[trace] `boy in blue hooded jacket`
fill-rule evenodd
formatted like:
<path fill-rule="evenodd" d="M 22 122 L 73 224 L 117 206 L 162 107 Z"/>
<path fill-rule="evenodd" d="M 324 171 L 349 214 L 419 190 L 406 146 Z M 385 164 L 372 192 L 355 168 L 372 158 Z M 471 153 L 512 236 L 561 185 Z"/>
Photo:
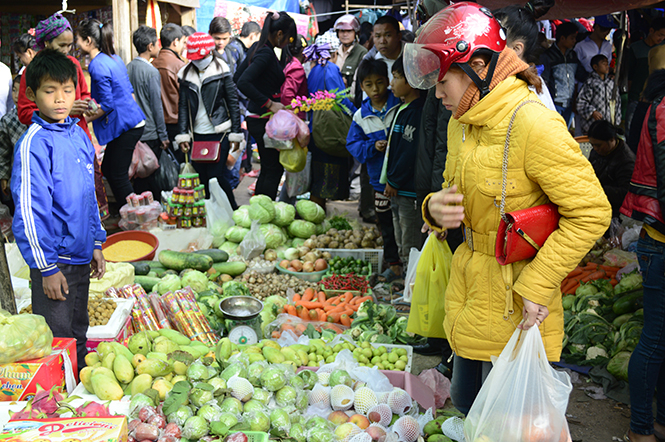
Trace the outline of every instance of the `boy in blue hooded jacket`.
<path fill-rule="evenodd" d="M 390 198 L 384 195 L 385 185 L 380 182 L 388 135 L 393 119 L 400 105 L 400 101 L 388 88 L 389 82 L 387 65 L 383 60 L 367 59 L 361 62 L 357 71 L 357 77 L 363 91 L 369 97 L 362 101 L 361 108 L 356 111 L 347 137 L 347 150 L 360 164 L 366 164 L 370 182 L 375 192 L 375 209 L 381 230 L 384 243 L 384 258 L 391 268 L 382 275 L 389 281 L 401 275 L 402 271 L 398 248 L 395 237 L 390 200 Z"/>
<path fill-rule="evenodd" d="M 30 269 L 33 313 L 43 316 L 55 336 L 77 339 L 77 355 L 79 368 L 83 368 L 86 352 L 86 334 L 89 323 L 87 306 L 90 276 L 102 279 L 105 272 L 105 261 L 100 247 L 106 239 L 106 233 L 101 224 L 94 186 L 94 149 L 86 134 L 69 115 L 75 99 L 77 75 L 76 67 L 64 54 L 51 50 L 43 50 L 33 60 L 26 70 L 26 97 L 35 103 L 40 111 L 33 113 L 32 124 L 16 144 L 12 171 L 11 190 L 16 206 L 12 229 L 18 246 Z"/>

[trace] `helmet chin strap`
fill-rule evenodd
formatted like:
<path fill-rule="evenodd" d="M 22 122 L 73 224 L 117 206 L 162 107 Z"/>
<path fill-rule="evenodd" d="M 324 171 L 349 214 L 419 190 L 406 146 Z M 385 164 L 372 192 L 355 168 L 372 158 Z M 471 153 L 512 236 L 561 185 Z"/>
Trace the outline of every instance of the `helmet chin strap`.
<path fill-rule="evenodd" d="M 480 99 L 484 98 L 490 91 L 490 86 L 496 66 L 499 57 L 499 53 L 493 51 L 485 79 L 481 79 L 468 63 L 460 63 L 459 66 L 470 78 L 475 84 L 478 88 L 480 92 Z"/>

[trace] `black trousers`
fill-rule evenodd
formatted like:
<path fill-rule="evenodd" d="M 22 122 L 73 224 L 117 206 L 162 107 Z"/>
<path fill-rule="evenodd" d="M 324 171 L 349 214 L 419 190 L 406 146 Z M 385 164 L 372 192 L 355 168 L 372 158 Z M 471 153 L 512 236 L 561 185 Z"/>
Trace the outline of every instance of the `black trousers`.
<path fill-rule="evenodd" d="M 103 174 L 110 186 L 116 201 L 120 206 L 124 205 L 126 197 L 135 191 L 130 181 L 128 172 L 130 167 L 135 146 L 140 139 L 144 131 L 144 127 L 140 127 L 131 129 L 123 133 L 118 137 L 107 144 L 101 168 Z"/>
<path fill-rule="evenodd" d="M 226 135 L 220 145 L 220 159 L 217 163 L 201 162 L 191 162 L 199 176 L 201 183 L 205 186 L 206 198 L 209 198 L 209 180 L 213 178 L 217 178 L 218 182 L 228 198 L 233 210 L 236 210 L 238 207 L 234 196 L 232 187 L 225 177 L 224 170 L 226 167 L 226 160 L 229 154 L 230 144 Z M 219 141 L 223 134 L 198 134 L 194 133 L 194 141 Z"/>
<path fill-rule="evenodd" d="M 166 124 L 166 128 L 168 137 L 171 142 L 171 148 L 175 158 L 180 164 L 184 163 L 185 158 L 183 153 L 175 144 L 175 136 L 180 133 L 177 122 L 176 124 Z"/>
<path fill-rule="evenodd" d="M 56 264 L 66 278 L 70 294 L 63 294 L 65 301 L 51 300 L 44 292 L 41 272 L 37 269 L 31 269 L 30 273 L 32 284 L 32 307 L 33 313 L 44 317 L 52 332 L 54 337 L 76 338 L 77 362 L 79 371 L 86 365 L 84 359 L 87 353 L 86 346 L 87 340 L 86 335 L 89 324 L 88 309 L 88 299 L 91 268 L 89 264 L 81 265 Z"/>
<path fill-rule="evenodd" d="M 398 247 L 395 236 L 395 231 L 393 221 L 393 216 L 391 208 L 390 198 L 386 197 L 383 193 L 375 192 L 374 198 L 375 206 L 374 208 L 377 216 L 384 244 L 383 243 L 384 253 L 384 260 L 391 266 L 401 264 Z"/>
<path fill-rule="evenodd" d="M 284 172 L 284 168 L 279 161 L 279 151 L 271 148 L 266 148 L 263 139 L 265 132 L 265 126 L 269 120 L 250 117 L 246 119 L 249 134 L 253 137 L 257 144 L 261 166 L 259 176 L 256 183 L 255 194 L 257 195 L 261 194 L 269 196 L 271 199 L 276 200 L 279 183 Z"/>

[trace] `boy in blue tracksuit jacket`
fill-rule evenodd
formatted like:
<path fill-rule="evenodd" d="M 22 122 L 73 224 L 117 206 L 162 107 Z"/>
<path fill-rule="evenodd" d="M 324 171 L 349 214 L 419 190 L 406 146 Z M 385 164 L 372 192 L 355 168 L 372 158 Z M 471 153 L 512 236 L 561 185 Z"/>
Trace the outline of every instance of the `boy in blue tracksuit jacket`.
<path fill-rule="evenodd" d="M 386 63 L 382 60 L 368 59 L 362 61 L 358 68 L 357 77 L 362 89 L 369 96 L 362 103 L 361 108 L 356 111 L 347 137 L 347 150 L 360 164 L 366 164 L 370 182 L 375 191 L 375 209 L 381 230 L 384 243 L 384 257 L 390 267 L 383 275 L 388 281 L 401 274 L 401 262 L 395 237 L 390 203 L 390 199 L 384 195 L 385 186 L 379 182 L 383 165 L 387 141 L 388 132 L 400 102 L 388 88 L 389 81 Z"/>
<path fill-rule="evenodd" d="M 64 55 L 54 50 L 43 50 L 32 61 L 26 71 L 26 97 L 37 104 L 39 111 L 33 114 L 32 124 L 16 145 L 12 170 L 11 189 L 16 206 L 12 229 L 18 246 L 30 269 L 33 313 L 43 316 L 55 336 L 77 339 L 78 368 L 83 368 L 86 352 L 86 334 L 89 323 L 87 306 L 90 276 L 102 279 L 105 272 L 105 261 L 100 247 L 106 239 L 106 233 L 101 224 L 94 187 L 94 149 L 86 134 L 69 115 L 75 99 L 77 75 L 76 66 Z"/>
<path fill-rule="evenodd" d="M 425 100 L 421 95 L 420 91 L 411 87 L 405 78 L 402 57 L 399 57 L 392 66 L 393 79 L 390 84 L 394 94 L 403 101 L 395 117 L 390 133 L 385 172 L 381 177 L 381 182 L 386 184 L 384 194 L 391 199 L 395 235 L 399 248 L 399 253 L 403 261 L 407 261 L 412 246 L 419 250 L 422 246 L 422 236 L 420 232 L 423 223 L 420 211 L 417 203 L 415 187 L 415 166 L 421 117 Z"/>

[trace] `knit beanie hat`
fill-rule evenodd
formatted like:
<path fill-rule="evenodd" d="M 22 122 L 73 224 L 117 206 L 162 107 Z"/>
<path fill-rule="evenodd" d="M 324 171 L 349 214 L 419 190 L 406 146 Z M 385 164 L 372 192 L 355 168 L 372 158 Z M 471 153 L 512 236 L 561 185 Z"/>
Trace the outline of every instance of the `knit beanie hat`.
<path fill-rule="evenodd" d="M 213 37 L 206 33 L 197 32 L 188 37 L 187 42 L 187 58 L 193 61 L 202 59 L 209 55 L 215 47 L 215 43 Z"/>

